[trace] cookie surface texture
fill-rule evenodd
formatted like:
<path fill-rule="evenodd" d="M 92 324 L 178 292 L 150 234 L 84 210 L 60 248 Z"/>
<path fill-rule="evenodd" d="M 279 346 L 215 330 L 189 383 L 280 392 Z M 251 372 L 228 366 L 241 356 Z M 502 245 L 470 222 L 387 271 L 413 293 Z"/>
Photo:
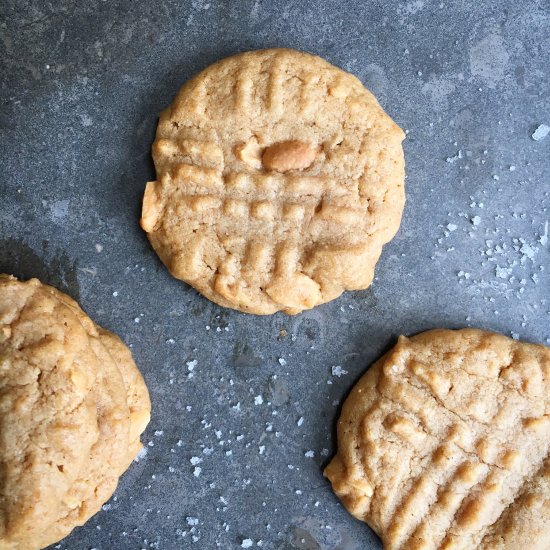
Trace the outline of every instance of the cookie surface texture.
<path fill-rule="evenodd" d="M 139 436 L 148 422 L 150 405 L 147 389 L 127 349 L 117 337 L 97 327 L 70 297 L 34 279 L 23 283 L 7 275 L 0 275 L 0 469 L 3 478 L 0 490 L 0 548 L 23 550 L 42 548 L 61 539 L 96 513 L 115 490 L 119 478 L 139 450 Z M 118 352 L 111 352 L 113 344 Z"/>
<path fill-rule="evenodd" d="M 364 289 L 371 284 L 381 249 L 397 233 L 404 205 L 404 182 L 403 133 L 357 78 L 312 55 L 283 48 L 243 53 L 220 61 L 198 74 L 181 88 L 172 105 L 161 114 L 153 149 L 157 180 L 146 185 L 141 223 L 159 257 L 175 277 L 188 283 L 209 299 L 226 307 L 257 314 L 270 314 L 281 310 L 291 315 L 336 298 L 345 290 Z"/>
<path fill-rule="evenodd" d="M 473 329 L 429 331 L 410 338 L 400 337 L 396 347 L 374 364 L 355 386 L 344 404 L 338 424 L 338 452 L 325 471 L 335 492 L 353 515 L 369 524 L 381 538 L 386 550 L 453 549 L 511 550 L 526 547 L 539 550 L 550 548 L 550 349 L 543 346 L 518 342 L 504 336 Z"/>

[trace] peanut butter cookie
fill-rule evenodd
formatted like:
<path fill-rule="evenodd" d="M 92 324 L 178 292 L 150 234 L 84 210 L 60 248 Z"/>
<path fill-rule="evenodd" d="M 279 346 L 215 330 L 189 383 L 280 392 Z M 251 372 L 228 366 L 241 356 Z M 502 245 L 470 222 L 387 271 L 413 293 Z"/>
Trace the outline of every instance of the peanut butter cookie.
<path fill-rule="evenodd" d="M 172 105 L 161 114 L 153 150 L 157 179 L 145 187 L 141 224 L 158 255 L 175 277 L 187 282 L 206 297 L 223 306 L 257 314 L 270 314 L 281 310 L 291 315 L 338 297 L 345 290 L 368 288 L 383 245 L 392 239 L 399 227 L 404 203 L 404 161 L 401 143 L 405 135 L 357 78 L 312 55 L 287 49 L 273 49 L 243 53 L 214 63 L 183 86 Z"/>
<path fill-rule="evenodd" d="M 326 469 L 325 474 L 345 506 L 353 515 L 369 524 L 380 536 L 387 550 L 483 549 L 517 550 L 525 542 L 529 549 L 550 549 L 550 349 L 543 346 L 517 342 L 504 336 L 472 329 L 455 331 L 434 330 L 410 338 L 400 337 L 397 346 L 377 362 L 356 385 L 345 402 L 338 425 L 338 453 Z"/>
<path fill-rule="evenodd" d="M 148 422 L 150 407 L 147 389 L 128 351 L 119 339 L 95 325 L 71 298 L 35 279 L 23 283 L 10 276 L 0 275 L 0 470 L 2 477 L 0 496 L 0 547 L 21 550 L 41 548 L 59 540 L 90 518 L 112 494 L 120 477 L 139 449 L 139 436 Z"/>

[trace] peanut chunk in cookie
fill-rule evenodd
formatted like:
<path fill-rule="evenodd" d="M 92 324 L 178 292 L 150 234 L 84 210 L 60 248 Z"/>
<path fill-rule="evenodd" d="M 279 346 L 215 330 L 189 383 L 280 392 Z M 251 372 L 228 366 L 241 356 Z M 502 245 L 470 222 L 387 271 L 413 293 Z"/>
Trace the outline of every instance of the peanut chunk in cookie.
<path fill-rule="evenodd" d="M 256 137 L 252 136 L 249 140 L 236 146 L 234 150 L 237 158 L 249 166 L 255 169 L 262 169 L 262 149 Z"/>
<path fill-rule="evenodd" d="M 281 172 L 286 172 L 290 170 L 302 170 L 308 168 L 314 162 L 318 149 L 311 144 L 295 140 L 289 140 L 276 143 L 267 148 L 264 152 L 262 158 L 263 165 L 265 169 Z"/>

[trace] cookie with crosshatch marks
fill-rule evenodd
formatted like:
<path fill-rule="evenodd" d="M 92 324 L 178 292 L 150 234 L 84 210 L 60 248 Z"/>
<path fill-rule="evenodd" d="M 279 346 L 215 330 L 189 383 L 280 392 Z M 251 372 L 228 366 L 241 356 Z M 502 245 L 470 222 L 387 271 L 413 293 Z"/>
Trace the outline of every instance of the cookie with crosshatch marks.
<path fill-rule="evenodd" d="M 369 524 L 381 538 L 386 550 L 479 549 L 517 550 L 527 543 L 529 549 L 550 549 L 550 349 L 543 346 L 518 342 L 504 336 L 475 329 L 459 330 L 433 330 L 410 338 L 400 337 L 397 345 L 368 371 L 353 389 L 345 403 L 338 424 L 338 453 L 325 470 L 335 492 L 353 515 Z"/>
<path fill-rule="evenodd" d="M 152 153 L 158 178 L 145 186 L 141 224 L 158 255 L 175 278 L 188 282 L 206 297 L 223 306 L 257 314 L 270 314 L 281 310 L 291 315 L 338 297 L 344 291 L 369 287 L 382 248 L 398 231 L 404 204 L 404 161 L 401 143 L 405 135 L 357 78 L 315 56 L 286 48 L 249 52 L 224 59 L 205 69 L 182 87 L 172 105 L 161 114 Z"/>

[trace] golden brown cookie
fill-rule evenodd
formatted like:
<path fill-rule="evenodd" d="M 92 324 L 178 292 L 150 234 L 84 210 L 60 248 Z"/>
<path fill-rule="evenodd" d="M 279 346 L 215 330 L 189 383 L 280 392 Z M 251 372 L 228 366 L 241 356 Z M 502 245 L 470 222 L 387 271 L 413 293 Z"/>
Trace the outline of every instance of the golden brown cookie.
<path fill-rule="evenodd" d="M 351 513 L 371 526 L 381 538 L 387 550 L 484 549 L 517 550 L 525 542 L 529 549 L 550 549 L 550 349 L 543 346 L 518 342 L 504 336 L 473 329 L 429 331 L 410 338 L 400 337 L 397 346 L 377 362 L 355 386 L 344 404 L 338 426 L 338 452 L 325 471 L 336 493 Z"/>
<path fill-rule="evenodd" d="M 405 135 L 357 78 L 312 55 L 288 49 L 274 49 L 249 52 L 224 59 L 205 69 L 182 87 L 172 105 L 161 114 L 153 150 L 157 179 L 145 187 L 141 224 L 158 255 L 174 276 L 187 282 L 212 301 L 224 306 L 255 314 L 270 314 L 280 310 L 293 314 L 338 297 L 344 290 L 365 289 L 372 283 L 375 265 L 383 245 L 393 238 L 399 226 L 404 204 L 404 161 L 401 143 Z"/>
<path fill-rule="evenodd" d="M 147 423 L 150 407 L 146 388 L 132 361 L 119 352 L 115 359 L 109 349 L 124 345 L 104 330 L 100 331 L 72 299 L 34 279 L 24 283 L 8 276 L 0 276 L 0 470 L 3 476 L 0 498 L 0 547 L 24 550 L 43 547 L 60 539 L 95 514 L 116 488 L 118 479 L 138 450 L 139 435 Z"/>

